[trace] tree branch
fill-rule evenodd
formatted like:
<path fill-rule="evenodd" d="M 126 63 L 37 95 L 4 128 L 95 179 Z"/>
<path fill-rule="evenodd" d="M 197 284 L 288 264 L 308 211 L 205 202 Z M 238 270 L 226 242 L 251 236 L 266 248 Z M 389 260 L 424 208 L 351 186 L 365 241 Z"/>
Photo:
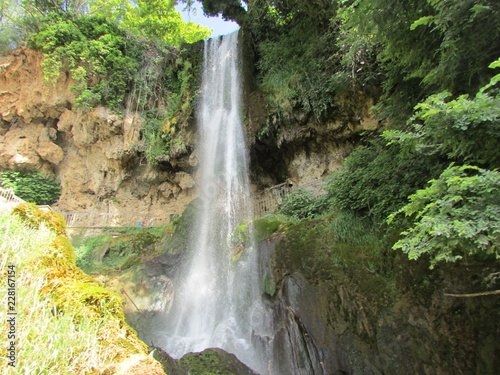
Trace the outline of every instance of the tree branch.
<path fill-rule="evenodd" d="M 494 290 L 496 291 L 483 292 L 479 293 L 463 294 L 456 294 L 444 293 L 444 296 L 449 297 L 464 298 L 473 297 L 477 297 L 491 295 L 496 295 L 500 294 L 500 290 Z"/>

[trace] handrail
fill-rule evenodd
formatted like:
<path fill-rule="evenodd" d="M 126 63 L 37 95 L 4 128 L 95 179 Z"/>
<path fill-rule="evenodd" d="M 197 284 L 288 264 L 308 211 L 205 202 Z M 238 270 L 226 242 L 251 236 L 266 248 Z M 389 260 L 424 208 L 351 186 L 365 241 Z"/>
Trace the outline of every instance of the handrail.
<path fill-rule="evenodd" d="M 24 203 L 26 202 L 22 199 L 16 196 L 12 190 L 10 189 L 5 189 L 0 187 L 0 198 L 1 198 L 8 203 Z"/>

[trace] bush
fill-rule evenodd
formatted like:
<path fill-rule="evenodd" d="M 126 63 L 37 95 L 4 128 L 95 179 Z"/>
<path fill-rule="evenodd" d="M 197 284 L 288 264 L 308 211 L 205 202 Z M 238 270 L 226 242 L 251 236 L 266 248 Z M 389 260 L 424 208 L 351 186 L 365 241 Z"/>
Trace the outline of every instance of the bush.
<path fill-rule="evenodd" d="M 335 206 L 343 210 L 352 210 L 362 215 L 367 215 L 382 223 L 391 213 L 400 209 L 407 201 L 407 197 L 418 189 L 424 187 L 428 180 L 438 175 L 446 167 L 439 159 L 413 152 L 405 152 L 395 145 L 384 147 L 379 143 L 373 143 L 368 146 L 360 146 L 345 159 L 340 170 L 333 173 L 330 177 L 325 187 Z"/>
<path fill-rule="evenodd" d="M 486 256 L 493 255 L 500 259 L 500 197 L 498 193 L 500 189 L 500 173 L 471 166 L 462 166 L 447 168 L 438 179 L 431 181 L 430 186 L 417 192 L 409 197 L 410 203 L 389 217 L 389 222 L 400 212 L 415 219 L 409 229 L 401 233 L 406 236 L 394 245 L 394 249 L 399 249 L 408 254 L 409 259 L 416 259 L 425 254 L 430 254 L 431 268 L 441 261 L 453 262 L 467 256 L 476 255 Z"/>
<path fill-rule="evenodd" d="M 329 197 L 323 196 L 317 196 L 310 191 L 300 188 L 295 190 L 294 190 L 284 198 L 282 202 L 280 203 L 276 212 L 287 216 L 302 219 L 311 219 L 319 216 L 327 212 L 330 207 Z"/>
<path fill-rule="evenodd" d="M 129 89 L 138 65 L 135 56 L 133 46 L 126 37 L 125 32 L 119 29 L 117 25 L 109 22 L 104 17 L 92 16 L 83 16 L 72 19 L 64 16 L 58 16 L 50 15 L 41 26 L 40 31 L 32 35 L 29 39 L 30 47 L 44 53 L 45 60 L 42 64 L 46 80 L 50 82 L 56 82 L 63 67 L 68 68 L 75 83 L 71 88 L 77 96 L 76 102 L 79 107 L 90 108 L 100 103 L 113 108 L 123 106 L 124 98 Z"/>
<path fill-rule="evenodd" d="M 4 171 L 0 173 L 0 185 L 5 188 L 9 188 L 13 190 L 15 195 L 24 200 L 30 202 L 40 205 L 49 205 L 55 203 L 59 198 L 61 194 L 61 187 L 59 182 L 56 178 L 46 176 L 37 171 L 33 172 Z"/>
<path fill-rule="evenodd" d="M 16 368 L 11 371 L 7 365 L 1 374 L 82 374 L 111 373 L 108 368 L 133 355 L 139 354 L 146 358 L 147 349 L 144 343 L 140 342 L 125 321 L 120 298 L 116 294 L 101 287 L 99 282 L 84 274 L 74 263 L 74 252 L 67 238 L 57 234 L 46 225 L 35 226 L 29 225 L 17 215 L 0 215 L 0 264 L 14 268 L 16 273 L 16 286 L 19 297 L 16 301 L 17 321 L 20 328 L 15 336 L 19 344 L 18 348 Z M 8 324 L 1 324 L 0 333 L 2 337 L 7 337 Z"/>

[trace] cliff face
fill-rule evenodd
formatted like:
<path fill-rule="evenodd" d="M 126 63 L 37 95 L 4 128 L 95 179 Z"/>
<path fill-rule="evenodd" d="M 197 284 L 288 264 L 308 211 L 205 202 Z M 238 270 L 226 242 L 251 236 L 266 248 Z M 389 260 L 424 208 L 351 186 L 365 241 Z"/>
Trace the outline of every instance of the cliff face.
<path fill-rule="evenodd" d="M 75 98 L 70 89 L 72 83 L 63 72 L 55 86 L 44 82 L 41 66 L 42 58 L 39 53 L 29 50 L 18 50 L 14 54 L 0 58 L 0 169 L 30 170 L 39 169 L 45 173 L 54 174 L 61 180 L 62 194 L 57 206 L 64 211 L 131 212 L 146 216 L 159 215 L 165 217 L 173 213 L 180 213 L 191 199 L 194 182 L 192 172 L 195 160 L 188 157 L 195 139 L 189 132 L 184 149 L 160 168 L 153 168 L 145 161 L 140 133 L 142 119 L 137 113 L 129 112 L 124 115 L 117 114 L 104 107 L 97 107 L 90 111 L 84 111 L 74 107 Z"/>
<path fill-rule="evenodd" d="M 498 336 L 500 329 L 497 317 L 499 309 L 498 298 L 491 296 L 476 298 L 456 298 L 446 293 L 460 293 L 485 287 L 481 284 L 498 266 L 498 262 L 487 266 L 475 264 L 464 265 L 448 264 L 430 272 L 425 261 L 410 261 L 400 254 L 393 257 L 395 266 L 391 274 L 367 267 L 365 263 L 370 251 L 343 245 L 326 248 L 323 240 L 312 224 L 302 224 L 260 243 L 260 253 L 267 255 L 268 269 L 273 275 L 271 283 L 275 286 L 268 292 L 276 324 L 274 352 L 277 360 L 291 374 L 419 374 L 432 375 L 455 374 L 495 374 L 498 367 Z M 287 353 L 301 353 L 294 357 Z"/>
<path fill-rule="evenodd" d="M 66 73 L 62 72 L 55 86 L 44 82 L 41 65 L 43 58 L 40 53 L 24 48 L 0 59 L 0 169 L 29 170 L 39 169 L 46 174 L 54 174 L 61 180 L 62 194 L 56 207 L 64 211 L 86 212 L 137 213 L 137 221 L 156 215 L 158 221 L 167 221 L 171 214 L 179 214 L 194 197 L 196 164 L 194 119 L 184 132 L 183 144 L 155 168 L 146 161 L 144 143 L 140 136 L 144 119 L 133 110 L 120 115 L 100 106 L 86 112 L 75 107 L 75 97 L 70 88 L 73 83 Z M 342 159 L 351 151 L 360 132 L 376 128 L 379 124 L 370 112 L 371 99 L 359 95 L 356 108 L 339 100 L 337 117 L 321 122 L 300 112 L 292 117 L 278 120 L 268 113 L 264 94 L 258 90 L 254 77 L 252 57 L 245 54 L 245 104 L 248 142 L 250 149 L 252 178 L 256 190 L 284 182 L 287 178 L 297 184 L 302 184 L 324 176 L 338 168 Z"/>

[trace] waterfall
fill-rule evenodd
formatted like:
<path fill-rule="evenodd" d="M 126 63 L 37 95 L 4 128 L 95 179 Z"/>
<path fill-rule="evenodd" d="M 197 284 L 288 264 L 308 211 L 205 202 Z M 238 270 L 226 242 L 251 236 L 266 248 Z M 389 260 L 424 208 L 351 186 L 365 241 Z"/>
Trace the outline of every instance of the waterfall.
<path fill-rule="evenodd" d="M 267 366 L 261 337 L 267 336 L 264 327 L 269 326 L 263 320 L 267 315 L 261 297 L 258 272 L 258 263 L 255 244 L 246 244 L 245 248 L 234 241 L 238 225 L 252 218 L 252 203 L 249 189 L 248 160 L 244 126 L 242 120 L 242 93 L 240 69 L 241 60 L 238 42 L 238 32 L 229 35 L 211 39 L 205 42 L 201 98 L 197 121 L 199 128 L 199 202 L 195 229 L 191 239 L 191 248 L 188 260 L 177 283 L 172 306 L 165 319 L 166 329 L 160 344 L 173 358 L 181 358 L 185 353 L 200 351 L 212 347 L 218 347 L 236 355 L 241 361 L 262 374 L 266 373 Z"/>

